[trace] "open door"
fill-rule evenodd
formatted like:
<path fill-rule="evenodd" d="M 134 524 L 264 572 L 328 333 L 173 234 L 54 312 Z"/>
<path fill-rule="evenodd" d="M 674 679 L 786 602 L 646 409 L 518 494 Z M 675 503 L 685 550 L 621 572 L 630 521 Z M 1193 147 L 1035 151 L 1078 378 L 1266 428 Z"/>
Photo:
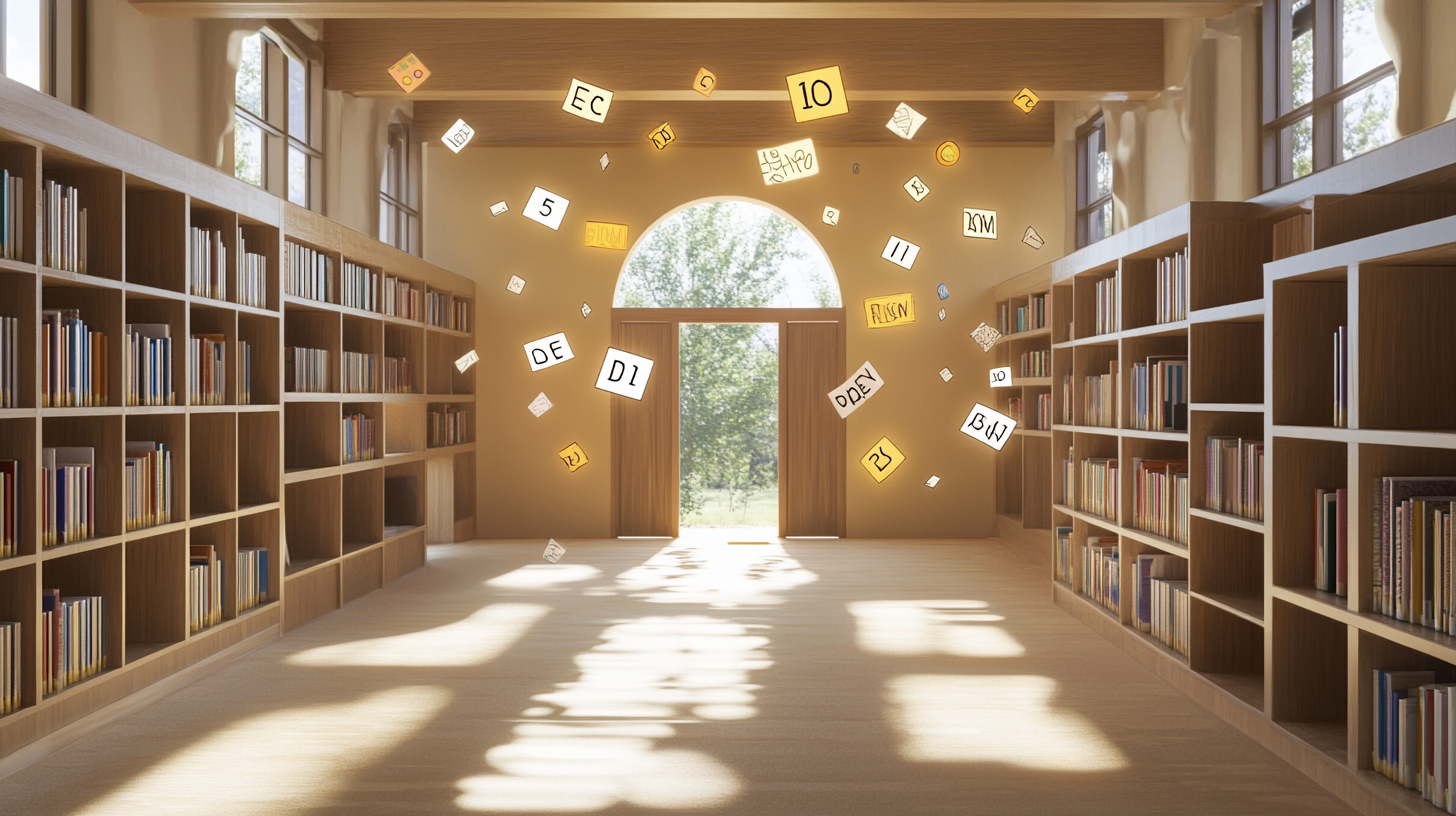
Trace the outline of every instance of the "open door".
<path fill-rule="evenodd" d="M 612 487 L 613 534 L 617 536 L 677 536 L 679 531 L 679 405 L 678 323 L 674 320 L 658 322 L 613 322 L 612 346 L 655 361 L 641 401 L 611 394 L 612 448 L 614 475 Z"/>
<path fill-rule="evenodd" d="M 783 322 L 780 326 L 780 536 L 845 536 L 845 427 L 827 395 L 845 378 L 843 320 L 832 322 Z"/>

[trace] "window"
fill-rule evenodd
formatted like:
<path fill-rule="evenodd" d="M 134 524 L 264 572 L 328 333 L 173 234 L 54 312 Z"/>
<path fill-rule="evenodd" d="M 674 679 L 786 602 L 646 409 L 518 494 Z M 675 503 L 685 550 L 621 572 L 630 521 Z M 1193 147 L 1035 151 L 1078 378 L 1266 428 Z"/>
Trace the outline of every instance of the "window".
<path fill-rule="evenodd" d="M 1394 64 L 1376 32 L 1374 0 L 1269 0 L 1264 7 L 1265 56 L 1263 115 L 1263 184 L 1265 189 L 1292 181 L 1390 142 L 1394 138 L 1393 117 L 1397 88 Z"/>
<path fill-rule="evenodd" d="M 0 0 L 0 71 L 10 78 L 37 90 L 50 94 L 69 104 L 79 104 L 78 71 L 72 61 L 80 54 L 71 45 L 78 41 L 79 29 L 75 18 L 80 0 Z"/>
<path fill-rule="evenodd" d="M 1077 131 L 1077 247 L 1081 248 L 1108 236 L 1112 230 L 1112 167 L 1107 150 L 1104 117 L 1099 114 Z"/>
<path fill-rule="evenodd" d="M 379 239 L 406 252 L 420 255 L 419 170 L 419 146 L 411 142 L 409 125 L 395 123 L 390 125 L 386 151 L 380 186 L 380 216 Z"/>
<path fill-rule="evenodd" d="M 235 176 L 305 208 L 319 209 L 322 171 L 321 130 L 321 67 L 313 60 L 304 59 L 279 45 L 280 40 L 264 31 L 244 39 L 235 84 Z"/>

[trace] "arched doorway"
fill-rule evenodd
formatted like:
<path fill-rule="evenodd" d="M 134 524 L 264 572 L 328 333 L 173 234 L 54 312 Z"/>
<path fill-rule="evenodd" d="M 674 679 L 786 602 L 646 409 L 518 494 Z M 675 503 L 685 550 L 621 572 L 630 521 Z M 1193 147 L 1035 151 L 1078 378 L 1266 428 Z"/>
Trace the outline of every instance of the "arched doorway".
<path fill-rule="evenodd" d="M 739 456 L 733 471 L 754 483 L 772 466 L 775 478 L 780 536 L 843 536 L 844 523 L 844 428 L 826 396 L 844 377 L 844 316 L 836 277 L 823 249 L 808 231 L 786 214 L 758 201 L 719 198 L 690 202 L 662 217 L 639 237 L 621 270 L 612 309 L 612 346 L 658 361 L 642 401 L 612 397 L 613 532 L 620 536 L 678 535 L 681 496 L 689 505 L 698 498 L 695 471 L 704 456 L 723 451 L 728 442 L 703 436 L 723 431 L 724 423 L 681 425 L 679 411 L 689 411 L 702 392 L 680 376 L 684 364 L 689 377 L 705 365 L 733 369 L 763 356 L 763 344 L 754 337 L 776 336 L 776 383 L 758 383 L 778 397 L 770 409 L 750 399 L 729 406 L 741 444 L 753 444 L 752 419 L 755 412 L 773 410 L 777 444 L 765 455 Z"/>

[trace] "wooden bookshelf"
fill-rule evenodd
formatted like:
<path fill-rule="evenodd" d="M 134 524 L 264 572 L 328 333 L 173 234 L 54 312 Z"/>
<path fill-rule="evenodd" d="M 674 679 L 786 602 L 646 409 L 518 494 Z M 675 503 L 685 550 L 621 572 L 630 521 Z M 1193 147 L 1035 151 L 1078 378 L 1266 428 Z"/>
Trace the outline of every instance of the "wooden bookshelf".
<path fill-rule="evenodd" d="M 1046 470 L 1051 442 L 1051 424 L 1042 429 L 1037 427 L 1037 404 L 1039 395 L 1051 394 L 1053 379 L 1048 371 L 1046 376 L 1022 376 L 1022 355 L 1030 353 L 1049 354 L 1051 346 L 1050 301 L 1045 304 L 1044 322 L 1038 324 L 1031 301 L 1049 296 L 1051 290 L 1044 270 L 1035 270 L 1004 282 L 993 289 L 998 316 L 1006 316 L 1003 336 L 992 349 L 995 367 L 1009 366 L 1012 370 L 1012 385 L 995 389 L 995 410 L 1011 414 L 1011 399 L 1020 399 L 1021 411 L 1017 432 L 997 454 L 997 504 L 998 524 L 1009 523 L 1027 529 L 1043 529 L 1051 526 L 1050 499 L 1051 473 Z M 1026 310 L 1023 322 L 1017 323 L 1017 309 Z"/>
<path fill-rule="evenodd" d="M 21 321 L 17 407 L 0 410 L 0 458 L 20 462 L 22 511 L 18 556 L 0 559 L 0 620 L 22 622 L 22 706 L 0 719 L 0 760 L 121 699 L 207 660 L 255 648 L 424 564 L 426 541 L 474 537 L 474 445 L 426 449 L 425 409 L 428 401 L 472 401 L 473 376 L 451 375 L 450 362 L 473 346 L 473 332 L 437 327 L 283 295 L 285 241 L 297 240 L 338 257 L 409 278 L 467 303 L 473 298 L 473 283 L 181 157 L 13 82 L 0 80 L 0 164 L 25 180 L 26 238 L 21 258 L 0 261 L 0 313 Z M 53 308 L 78 308 L 90 328 L 108 335 L 108 399 L 97 407 L 41 407 L 40 313 Z M 40 592 L 54 588 L 66 595 L 103 596 L 106 661 L 102 673 L 50 695 L 41 691 Z M 40 451 L 53 445 L 95 448 L 95 536 L 72 543 L 43 548 L 40 535 Z M 127 406 L 122 394 L 123 328 L 126 323 L 166 323 L 173 339 L 174 405 Z M 173 514 L 168 523 L 125 530 L 123 471 L 126 441 L 165 442 L 173 455 Z M 42 179 L 76 186 L 87 215 L 87 273 L 54 270 L 39 263 L 45 226 Z M 408 356 L 416 366 L 416 394 L 339 394 L 340 350 Z M 191 633 L 188 618 L 190 544 L 211 544 L 225 568 L 222 621 Z M 192 405 L 186 385 L 190 335 L 222 334 L 227 352 L 227 386 L 220 405 Z M 225 297 L 216 300 L 190 292 L 192 226 L 220 230 L 227 253 Z M 332 351 L 329 394 L 291 394 L 284 387 L 284 348 L 315 343 Z M 239 612 L 236 577 L 242 547 L 268 551 L 269 592 L 259 604 Z M 378 437 L 375 459 L 345 464 L 340 447 L 342 413 L 363 413 L 375 419 Z M 268 262 L 262 306 L 238 302 L 239 239 Z M 415 477 L 416 510 L 408 525 L 385 526 L 392 475 L 400 468 Z M 430 492 L 442 491 L 456 508 L 447 530 L 428 531 Z M 241 401 L 237 379 L 240 342 L 252 349 L 251 401 Z M 388 462 L 390 431 L 398 433 L 417 462 Z M 430 485 L 426 460 L 438 460 L 451 478 Z M 425 393 L 426 371 L 441 390 L 438 397 Z"/>

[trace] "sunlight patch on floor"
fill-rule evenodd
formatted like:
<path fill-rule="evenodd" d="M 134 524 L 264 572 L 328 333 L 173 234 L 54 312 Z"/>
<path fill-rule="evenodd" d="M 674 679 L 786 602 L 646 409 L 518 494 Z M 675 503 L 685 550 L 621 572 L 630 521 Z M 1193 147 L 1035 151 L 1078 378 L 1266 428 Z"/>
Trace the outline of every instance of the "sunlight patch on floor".
<path fill-rule="evenodd" d="M 319 647 L 290 655 L 285 662 L 300 666 L 469 666 L 480 665 L 496 658 L 517 642 L 532 626 L 550 611 L 550 607 L 541 604 L 499 603 L 481 608 L 463 620 L 426 630 Z"/>
<path fill-rule="evenodd" d="M 911 600 L 907 601 L 863 601 L 850 603 L 847 607 L 856 620 L 856 643 L 866 653 L 891 656 L 903 656 L 940 654 L 965 657 L 1019 657 L 1025 654 L 1025 648 L 1003 628 L 989 624 L 1004 620 L 1003 616 L 985 612 L 986 602 L 971 600 Z"/>
<path fill-rule="evenodd" d="M 485 582 L 486 586 L 497 589 L 525 590 L 568 589 L 559 585 L 589 580 L 602 574 L 599 569 L 585 564 L 529 564 L 513 571 L 493 578 Z"/>
<path fill-rule="evenodd" d="M 617 576 L 617 585 L 629 596 L 651 603 L 701 603 L 713 608 L 730 608 L 779 604 L 785 600 L 777 594 L 817 581 L 819 577 L 788 555 L 775 536 L 758 537 L 764 531 L 751 528 L 727 528 L 719 530 L 691 530 L 640 565 L 629 569 Z M 765 540 L 769 544 L 761 546 L 731 546 L 728 541 Z"/>

